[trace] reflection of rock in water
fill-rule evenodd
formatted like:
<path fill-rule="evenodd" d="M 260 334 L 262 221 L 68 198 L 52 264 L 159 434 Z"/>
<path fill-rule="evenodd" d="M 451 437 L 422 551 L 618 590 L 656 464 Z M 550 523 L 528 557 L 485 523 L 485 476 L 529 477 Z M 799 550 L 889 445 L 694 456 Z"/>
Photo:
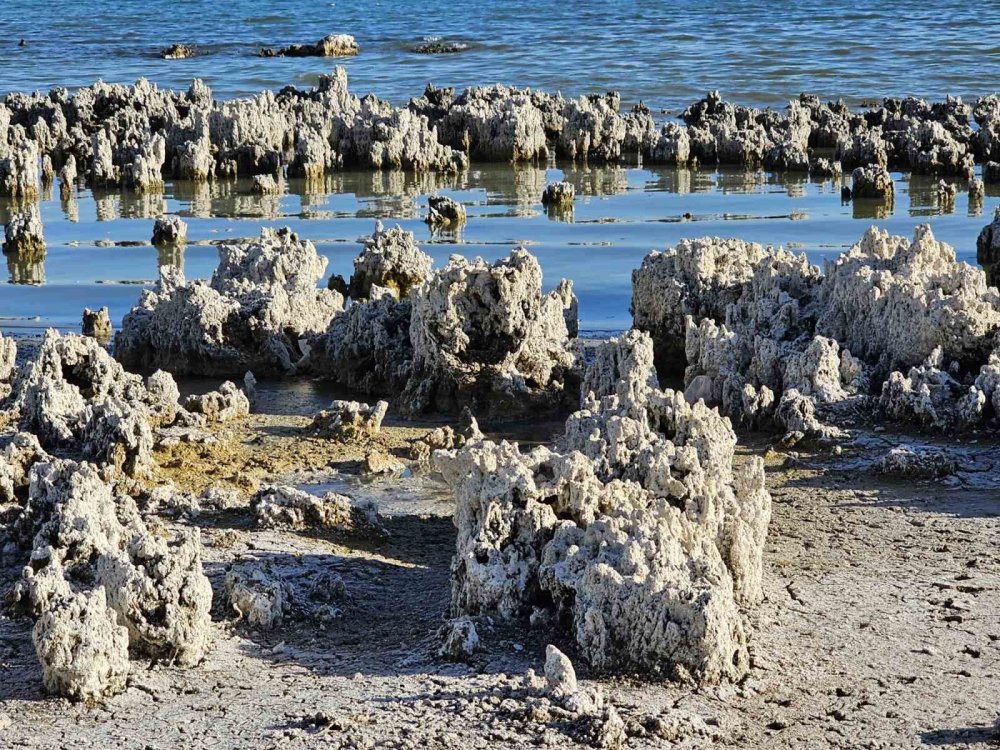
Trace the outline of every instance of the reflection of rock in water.
<path fill-rule="evenodd" d="M 852 200 L 852 216 L 856 219 L 885 219 L 891 216 L 894 211 L 894 197 L 890 197 L 883 199 L 865 198 Z"/>
<path fill-rule="evenodd" d="M 443 189 L 461 189 L 465 184 L 465 175 L 430 173 L 432 172 L 410 173 L 397 170 L 380 171 L 358 176 L 355 193 L 359 201 L 367 205 L 358 211 L 358 217 L 377 218 L 387 216 L 395 218 L 419 218 L 418 197 L 435 193 Z"/>
<path fill-rule="evenodd" d="M 646 190 L 660 191 L 684 195 L 694 192 L 705 192 L 711 190 L 711 183 L 703 184 L 694 178 L 696 173 L 691 169 L 682 167 L 658 166 L 649 168 L 652 178 L 646 185 Z"/>
<path fill-rule="evenodd" d="M 96 216 L 97 221 L 111 221 L 120 218 L 120 197 L 118 193 L 113 193 L 99 192 L 95 189 L 93 196 L 95 204 Z"/>
<path fill-rule="evenodd" d="M 72 223 L 79 223 L 79 205 L 74 195 L 71 192 L 68 196 L 60 199 L 61 208 L 66 219 L 68 221 Z"/>
<path fill-rule="evenodd" d="M 597 167 L 593 168 L 584 167 L 565 170 L 564 180 L 573 185 L 577 194 L 591 196 L 607 196 L 624 194 L 628 188 L 628 174 L 626 169 L 619 167 Z"/>
<path fill-rule="evenodd" d="M 159 268 L 166 266 L 173 266 L 177 268 L 182 272 L 184 268 L 184 255 L 185 245 L 181 244 L 170 244 L 157 247 L 157 263 Z"/>
<path fill-rule="evenodd" d="M 156 192 L 144 192 L 122 191 L 120 195 L 120 201 L 119 208 L 122 218 L 152 218 L 162 215 L 166 210 L 166 202 L 162 193 Z"/>
<path fill-rule="evenodd" d="M 40 285 L 45 283 L 44 253 L 34 256 L 27 254 L 13 253 L 6 256 L 10 282 L 14 284 Z"/>

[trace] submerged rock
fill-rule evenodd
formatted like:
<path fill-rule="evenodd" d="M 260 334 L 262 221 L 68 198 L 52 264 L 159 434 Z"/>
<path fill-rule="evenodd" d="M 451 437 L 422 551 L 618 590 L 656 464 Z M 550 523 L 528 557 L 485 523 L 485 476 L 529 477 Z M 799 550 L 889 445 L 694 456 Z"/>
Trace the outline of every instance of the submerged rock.
<path fill-rule="evenodd" d="M 197 55 L 197 49 L 192 45 L 177 43 L 162 49 L 158 54 L 160 58 L 169 60 L 178 59 L 186 59 L 191 58 Z"/>
<path fill-rule="evenodd" d="M 109 315 L 109 311 L 106 306 L 95 311 L 88 308 L 84 308 L 82 319 L 82 335 L 94 338 L 104 345 L 109 342 L 113 333 L 113 327 Z"/>
<path fill-rule="evenodd" d="M 432 226 L 456 226 L 466 223 L 466 210 L 464 206 L 456 201 L 446 196 L 428 196 L 428 214 L 425 221 Z"/>
<path fill-rule="evenodd" d="M 326 36 L 314 44 L 294 44 L 280 49 L 264 48 L 258 53 L 263 57 L 322 57 L 353 56 L 358 54 L 359 48 L 353 36 L 344 34 Z"/>
<path fill-rule="evenodd" d="M 552 450 L 541 447 L 524 454 L 514 444 L 483 441 L 457 451 L 436 453 L 434 461 L 456 493 L 457 552 L 452 565 L 452 614 L 495 613 L 505 617 L 525 616 L 538 602 L 549 601 L 591 665 L 600 670 L 641 670 L 650 674 L 686 673 L 706 682 L 740 678 L 748 670 L 747 629 L 739 608 L 760 601 L 763 544 L 770 515 L 770 498 L 764 487 L 762 463 L 757 458 L 736 472 L 732 464 L 735 437 L 728 422 L 702 404 L 689 407 L 678 393 L 656 389 L 651 340 L 644 334 L 633 332 L 600 347 L 584 381 L 584 408 L 567 420 L 565 435 Z"/>
<path fill-rule="evenodd" d="M 188 225 L 179 217 L 175 216 L 157 218 L 154 225 L 151 242 L 155 246 L 175 245 L 185 243 L 187 238 Z"/>
<path fill-rule="evenodd" d="M 541 201 L 544 206 L 556 209 L 565 209 L 573 207 L 575 195 L 575 188 L 570 182 L 558 182 L 548 184 L 542 194 Z"/>
<path fill-rule="evenodd" d="M 344 299 L 336 292 L 316 288 L 316 283 L 323 275 L 327 261 L 317 253 L 311 242 L 301 241 L 289 229 L 264 229 L 257 240 L 227 243 L 219 246 L 220 262 L 210 281 L 185 281 L 179 270 L 169 266 L 160 268 L 160 279 L 153 291 L 144 291 L 137 306 L 127 314 L 115 339 L 116 358 L 130 368 L 141 371 L 162 368 L 179 373 L 240 378 L 247 370 L 266 375 L 287 374 L 303 355 L 301 341 L 326 329 L 332 317 L 342 309 Z"/>
<path fill-rule="evenodd" d="M 857 199 L 891 199 L 894 195 L 894 184 L 888 170 L 883 167 L 873 166 L 855 168 L 852 174 L 852 198 Z"/>
<path fill-rule="evenodd" d="M 3 244 L 3 253 L 16 255 L 24 259 L 44 259 L 46 250 L 40 211 L 36 204 L 30 204 L 24 210 L 13 213 L 5 227 L 5 240 Z"/>

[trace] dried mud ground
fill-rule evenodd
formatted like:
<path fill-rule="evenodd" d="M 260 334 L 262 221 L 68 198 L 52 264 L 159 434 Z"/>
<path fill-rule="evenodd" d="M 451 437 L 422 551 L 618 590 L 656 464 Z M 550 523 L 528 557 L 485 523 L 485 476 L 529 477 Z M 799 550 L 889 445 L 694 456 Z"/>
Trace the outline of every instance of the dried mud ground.
<path fill-rule="evenodd" d="M 102 706 L 78 705 L 44 696 L 28 620 L 0 614 L 0 747 L 176 748 L 573 747 L 580 741 L 574 725 L 558 715 L 530 709 L 529 669 L 541 673 L 546 643 L 554 642 L 575 657 L 571 645 L 558 635 L 525 625 L 480 624 L 482 648 L 467 665 L 439 660 L 437 635 L 449 602 L 449 565 L 454 543 L 450 497 L 427 471 L 370 481 L 357 475 L 359 461 L 369 449 L 401 453 L 408 440 L 428 427 L 389 425 L 371 446 L 346 445 L 301 436 L 307 420 L 291 409 L 268 409 L 220 431 L 217 443 L 160 451 L 161 474 L 194 489 L 225 483 L 247 492 L 272 475 L 315 483 L 380 503 L 390 537 L 356 538 L 322 532 L 256 530 L 245 507 L 169 520 L 201 527 L 206 570 L 215 590 L 213 647 L 203 664 L 189 670 L 134 661 L 128 689 Z M 888 481 L 867 470 L 870 457 L 898 438 L 869 432 L 841 454 L 781 452 L 754 435 L 742 440 L 741 452 L 764 454 L 775 508 L 766 551 L 765 601 L 754 615 L 753 673 L 740 684 L 703 688 L 588 675 L 581 659 L 574 659 L 587 684 L 598 682 L 629 727 L 628 747 L 850 748 L 987 747 L 998 742 L 993 726 L 1000 708 L 1000 449 L 983 443 L 958 446 L 972 457 L 971 470 L 945 482 Z M 339 618 L 322 621 L 297 610 L 276 630 L 264 634 L 248 628 L 225 605 L 221 584 L 227 566 L 253 556 L 285 579 L 299 583 L 331 569 L 345 581 Z M 669 740 L 640 729 L 643 718 L 679 709 L 700 714 L 715 735 Z M 559 429 L 550 424 L 524 432 L 539 440 Z M 19 574 L 15 564 L 0 571 L 4 589 Z"/>

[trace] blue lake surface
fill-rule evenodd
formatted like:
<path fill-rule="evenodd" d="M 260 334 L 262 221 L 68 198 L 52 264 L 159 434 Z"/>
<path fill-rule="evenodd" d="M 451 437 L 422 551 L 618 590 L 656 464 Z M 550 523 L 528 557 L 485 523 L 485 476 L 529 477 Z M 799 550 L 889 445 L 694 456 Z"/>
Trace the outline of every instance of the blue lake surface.
<path fill-rule="evenodd" d="M 780 106 L 804 90 L 854 103 L 884 95 L 975 96 L 991 92 L 1000 79 L 999 4 L 883 2 L 635 2 L 569 3 L 546 0 L 501 2 L 361 2 L 147 0 L 143 2 L 7 0 L 0 15 L 0 92 L 90 84 L 97 79 L 130 83 L 142 75 L 164 86 L 186 88 L 194 76 L 205 79 L 219 98 L 246 95 L 287 85 L 308 86 L 335 64 L 346 65 L 354 93 L 374 92 L 401 105 L 427 84 L 463 86 L 501 82 L 573 94 L 617 88 L 626 103 L 639 100 L 674 113 L 712 88 L 741 103 Z M 168 184 L 162 196 L 80 192 L 67 204 L 49 194 L 41 203 L 48 253 L 43 265 L 0 267 L 0 330 L 26 332 L 47 327 L 78 328 L 82 307 L 108 305 L 116 323 L 157 275 L 158 253 L 148 242 L 156 215 L 180 213 L 191 226 L 183 263 L 189 277 L 209 277 L 217 259 L 215 241 L 258 234 L 262 225 L 290 225 L 329 258 L 329 272 L 349 275 L 353 258 L 377 217 L 409 228 L 440 266 L 452 252 L 495 259 L 524 243 L 541 259 L 548 287 L 565 275 L 575 281 L 584 329 L 605 332 L 629 327 L 630 274 L 646 253 L 697 235 L 734 236 L 804 251 L 817 263 L 851 246 L 872 222 L 903 235 L 925 220 L 968 261 L 974 260 L 975 238 L 999 201 L 988 194 L 981 214 L 969 212 L 964 191 L 950 213 L 938 208 L 931 181 L 898 173 L 894 208 L 883 215 L 840 201 L 838 183 L 754 172 L 628 168 L 477 166 L 461 177 L 376 173 L 331 175 L 320 191 L 286 180 L 280 198 L 256 198 L 243 183 Z M 356 59 L 261 58 L 254 55 L 261 46 L 313 41 L 329 33 L 353 33 L 362 49 Z M 457 235 L 432 235 L 423 221 L 427 194 L 449 194 L 467 205 L 470 223 Z M 539 205 L 545 183 L 564 176 L 577 187 L 577 203 L 572 217 L 552 218 Z M 433 36 L 470 45 L 466 51 L 447 55 L 415 55 L 413 46 Z M 192 60 L 164 61 L 156 52 L 173 41 L 196 44 L 201 54 Z M 0 222 L 9 210 L 0 200 Z"/>

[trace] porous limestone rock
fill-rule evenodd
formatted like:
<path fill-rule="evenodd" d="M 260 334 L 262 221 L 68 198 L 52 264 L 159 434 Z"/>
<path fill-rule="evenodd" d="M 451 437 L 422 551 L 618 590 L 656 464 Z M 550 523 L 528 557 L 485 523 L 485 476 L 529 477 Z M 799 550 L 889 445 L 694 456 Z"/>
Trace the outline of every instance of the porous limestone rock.
<path fill-rule="evenodd" d="M 575 197 L 575 189 L 572 183 L 564 182 L 549 183 L 545 188 L 541 197 L 541 201 L 544 206 L 555 209 L 572 209 Z"/>
<path fill-rule="evenodd" d="M 192 45 L 180 43 L 175 43 L 159 51 L 158 56 L 162 59 L 172 60 L 177 59 L 187 59 L 197 55 L 197 49 Z"/>
<path fill-rule="evenodd" d="M 127 666 L 127 649 L 191 666 L 202 658 L 208 637 L 212 588 L 201 569 L 198 531 L 183 531 L 171 539 L 148 530 L 133 500 L 125 495 L 116 496 L 91 464 L 55 459 L 35 464 L 29 471 L 29 492 L 19 523 L 22 539 L 34 539 L 30 562 L 25 568 L 15 595 L 28 604 L 37 618 L 35 643 L 43 668 L 69 674 L 65 678 L 53 677 L 59 689 L 72 695 L 81 690 L 91 693 L 114 692 L 124 684 L 114 675 L 123 675 Z M 67 611 L 88 624 L 77 641 L 69 630 Z M 72 643 L 81 643 L 79 652 L 72 653 Z"/>
<path fill-rule="evenodd" d="M 157 388 L 150 390 L 140 376 L 128 372 L 93 338 L 74 335 L 60 336 L 55 330 L 49 330 L 38 349 L 21 367 L 16 378 L 14 407 L 19 411 L 22 427 L 36 434 L 44 445 L 52 447 L 74 447 L 111 469 L 121 470 L 132 476 L 144 475 L 152 466 L 152 427 L 172 421 L 177 409 L 175 383 L 171 389 L 158 375 Z"/>
<path fill-rule="evenodd" d="M 3 244 L 3 253 L 11 255 L 16 255 L 24 259 L 44 259 L 46 250 L 41 215 L 37 204 L 30 204 L 22 210 L 14 212 L 5 226 L 5 240 Z"/>
<path fill-rule="evenodd" d="M 267 376 L 288 373 L 303 355 L 302 342 L 306 337 L 326 330 L 332 317 L 342 309 L 344 299 L 338 293 L 315 287 L 328 263 L 309 241 L 300 241 L 289 229 L 263 229 L 259 240 L 225 243 L 219 247 L 220 262 L 210 281 L 185 281 L 180 271 L 172 266 L 161 267 L 159 281 L 153 291 L 144 291 L 138 304 L 126 315 L 115 338 L 115 356 L 129 368 L 141 371 L 163 368 L 178 373 L 240 378 L 248 369 Z"/>
<path fill-rule="evenodd" d="M 951 431 L 965 429 L 975 425 L 981 421 L 988 402 L 987 394 L 975 385 L 963 384 L 943 368 L 943 353 L 939 347 L 921 365 L 910 368 L 907 374 L 894 370 L 883 384 L 879 405 L 884 414 L 891 420 L 914 423 L 920 426 L 942 431 Z"/>
<path fill-rule="evenodd" d="M 17 346 L 15 340 L 9 337 L 4 337 L 0 332 L 0 402 L 4 401 L 10 394 L 13 380 L 16 369 L 17 351 Z"/>
<path fill-rule="evenodd" d="M 681 240 L 676 246 L 663 252 L 652 252 L 645 257 L 640 267 L 632 272 L 632 295 L 631 308 L 634 328 L 649 332 L 654 341 L 657 370 L 663 373 L 682 372 L 685 366 L 686 317 L 691 315 L 697 322 L 706 317 L 720 323 L 725 320 L 727 306 L 738 300 L 751 279 L 756 265 L 771 251 L 758 244 L 741 240 L 704 237 Z"/>
<path fill-rule="evenodd" d="M 883 167 L 873 166 L 857 167 L 852 173 L 852 196 L 856 199 L 877 199 L 884 200 L 894 198 L 894 184 L 888 170 Z"/>
<path fill-rule="evenodd" d="M 467 216 L 465 207 L 460 203 L 449 197 L 433 195 L 428 197 L 428 214 L 425 221 L 433 227 L 457 226 L 465 223 Z"/>
<path fill-rule="evenodd" d="M 565 698 L 576 693 L 578 689 L 577 677 L 571 660 L 554 645 L 550 644 L 546 646 L 546 656 L 544 670 L 546 681 L 546 689 L 549 694 L 557 699 Z"/>
<path fill-rule="evenodd" d="M 332 57 L 357 55 L 359 50 L 358 44 L 353 36 L 346 34 L 327 35 L 314 44 L 294 44 L 279 49 L 263 48 L 259 54 L 263 57 Z"/>
<path fill-rule="evenodd" d="M 389 405 L 386 401 L 378 401 L 374 406 L 356 401 L 334 400 L 327 409 L 320 412 L 315 416 L 309 429 L 318 436 L 347 440 L 355 440 L 374 436 L 378 434 Z"/>
<path fill-rule="evenodd" d="M 937 479 L 954 474 L 958 469 L 958 460 L 949 451 L 925 446 L 900 445 L 891 449 L 874 465 L 878 473 L 901 479 Z"/>
<path fill-rule="evenodd" d="M 85 591 L 60 597 L 36 620 L 32 633 L 32 638 L 42 670 L 43 684 L 48 692 L 75 700 L 94 702 L 120 692 L 125 688 L 129 666 L 128 652 L 129 638 L 127 628 L 119 624 L 116 612 L 108 606 L 105 589 L 100 587 L 90 592 Z"/>
<path fill-rule="evenodd" d="M 998 206 L 993 221 L 982 229 L 977 239 L 976 248 L 976 261 L 983 269 L 988 284 L 995 287 L 1000 287 L 1000 208 Z"/>
<path fill-rule="evenodd" d="M 413 460 L 420 462 L 428 462 L 435 451 L 440 450 L 451 450 L 475 443 L 483 440 L 484 436 L 479 427 L 478 422 L 469 408 L 465 407 L 462 411 L 457 429 L 449 426 L 435 428 L 419 438 L 411 441 L 409 448 L 409 457 Z"/>
<path fill-rule="evenodd" d="M 273 175 L 270 174 L 254 175 L 251 187 L 252 192 L 257 195 L 277 195 L 281 192 L 279 186 Z"/>
<path fill-rule="evenodd" d="M 186 242 L 188 226 L 180 217 L 176 216 L 157 217 L 154 225 L 151 242 L 155 246 L 174 245 Z"/>
<path fill-rule="evenodd" d="M 511 419 L 553 411 L 565 400 L 574 357 L 570 352 L 563 300 L 559 293 L 542 294 L 542 271 L 537 259 L 520 247 L 508 257 L 490 265 L 480 258 L 472 262 L 455 255 L 444 269 L 435 272 L 427 282 L 411 292 L 412 309 L 410 339 L 413 346 L 413 372 L 400 399 L 401 411 L 413 415 L 435 410 L 444 413 L 458 413 L 465 406 L 490 419 Z"/>
<path fill-rule="evenodd" d="M 19 124 L 12 128 L 13 139 L 10 144 L 0 144 L 0 197 L 27 199 L 37 198 L 40 180 L 39 169 L 40 151 L 37 143 L 29 138 Z"/>
<path fill-rule="evenodd" d="M 735 436 L 728 421 L 702 404 L 688 405 L 681 394 L 656 388 L 652 343 L 646 334 L 634 331 L 599 347 L 584 379 L 584 407 L 567 420 L 565 434 L 552 451 L 542 446 L 524 454 L 514 444 L 482 441 L 458 450 L 435 453 L 435 464 L 456 491 L 457 552 L 452 564 L 452 610 L 454 615 L 492 613 L 513 618 L 549 601 L 585 656 L 597 670 L 642 670 L 650 674 L 686 673 L 705 682 L 740 678 L 748 669 L 747 629 L 739 608 L 760 601 L 763 544 L 770 516 L 770 498 L 764 486 L 763 465 L 757 458 L 734 471 Z"/>
<path fill-rule="evenodd" d="M 365 238 L 363 250 L 354 261 L 354 270 L 349 283 L 349 294 L 352 300 L 369 299 L 373 285 L 389 289 L 397 299 L 406 298 L 413 288 L 423 283 L 430 276 L 433 260 L 416 245 L 413 234 L 404 230 L 398 225 L 386 231 L 379 220 L 372 235 Z"/>
<path fill-rule="evenodd" d="M 210 633 L 211 585 L 202 570 L 200 532 L 196 529 L 179 529 L 169 537 L 147 533 L 133 536 L 121 554 L 101 558 L 97 565 L 98 576 L 107 593 L 109 604 L 118 612 L 128 629 L 131 646 L 148 656 L 163 658 L 181 666 L 192 666 L 201 661 L 207 648 Z"/>
<path fill-rule="evenodd" d="M 355 506 L 349 497 L 328 492 L 321 496 L 313 495 L 293 487 L 268 485 L 261 488 L 251 500 L 251 509 L 258 525 L 265 528 L 289 527 L 295 529 L 314 527 L 323 527 L 345 532 L 366 532 L 381 533 L 382 526 L 374 506 Z"/>
<path fill-rule="evenodd" d="M 105 306 L 95 311 L 88 308 L 84 308 L 82 319 L 82 335 L 94 338 L 104 345 L 109 342 L 113 333 L 113 327 L 110 319 L 108 307 Z"/>
<path fill-rule="evenodd" d="M 438 652 L 438 656 L 453 661 L 466 661 L 471 658 L 479 646 L 480 640 L 474 620 L 465 616 L 452 619 L 443 626 L 439 632 L 442 643 Z"/>
<path fill-rule="evenodd" d="M 258 564 L 249 563 L 236 566 L 225 575 L 224 588 L 232 609 L 247 625 L 265 630 L 271 630 L 279 626 L 291 607 L 290 590 L 286 583 L 269 575 L 265 569 Z"/>
<path fill-rule="evenodd" d="M 352 302 L 346 310 L 333 318 L 326 332 L 310 339 L 308 354 L 299 364 L 297 369 L 337 383 L 353 391 L 368 394 L 394 394 L 401 391 L 410 375 L 413 351 L 410 340 L 411 306 L 409 299 L 398 300 L 390 290 L 384 287 L 371 286 L 367 300 Z"/>
<path fill-rule="evenodd" d="M 231 381 L 225 381 L 218 390 L 202 394 L 192 394 L 185 399 L 184 407 L 191 413 L 204 415 L 208 423 L 221 423 L 247 416 L 250 412 L 250 401 L 245 392 Z"/>
<path fill-rule="evenodd" d="M 979 366 L 993 348 L 993 339 L 1000 327 L 1000 295 L 988 286 L 983 272 L 957 260 L 953 247 L 936 240 L 928 225 L 917 226 L 911 241 L 871 227 L 858 244 L 827 265 L 822 288 L 822 313 L 817 321 L 816 332 L 841 342 L 855 356 L 876 367 L 878 376 L 883 377 L 891 370 L 919 365 L 940 346 L 944 359 Z"/>

